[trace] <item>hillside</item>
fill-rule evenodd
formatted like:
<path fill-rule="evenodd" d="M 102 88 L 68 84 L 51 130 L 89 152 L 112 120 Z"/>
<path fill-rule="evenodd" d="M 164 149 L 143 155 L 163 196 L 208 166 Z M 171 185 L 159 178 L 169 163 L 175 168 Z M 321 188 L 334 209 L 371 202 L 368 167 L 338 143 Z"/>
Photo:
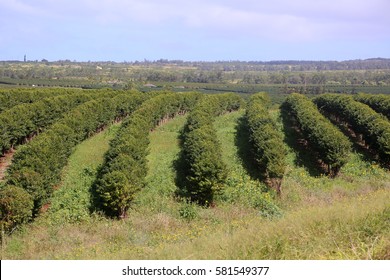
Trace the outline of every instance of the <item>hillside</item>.
<path fill-rule="evenodd" d="M 241 121 L 244 110 L 218 116 L 214 124 L 223 152 L 223 160 L 228 168 L 228 178 L 224 192 L 217 197 L 212 208 L 206 208 L 178 199 L 174 194 L 176 190 L 176 166 L 180 148 L 178 136 L 186 120 L 186 116 L 179 116 L 160 126 L 150 133 L 150 152 L 148 156 L 148 171 L 145 188 L 137 194 L 126 219 L 122 220 L 109 219 L 98 213 L 89 214 L 91 204 L 90 189 L 109 143 L 119 126 L 112 126 L 78 145 L 71 157 L 62 177 L 62 183 L 55 192 L 50 208 L 31 224 L 24 226 L 5 239 L 2 252 L 2 259 L 390 259 L 390 173 L 378 165 L 366 161 L 360 153 L 354 152 L 340 172 L 340 176 L 334 179 L 316 173 L 308 161 L 301 160 L 301 155 L 288 144 L 287 169 L 282 186 L 282 194 L 279 198 L 254 176 L 251 165 L 242 160 L 247 152 L 246 135 L 242 128 Z M 289 144 L 289 136 L 281 122 L 278 109 L 272 109 L 271 114 L 286 137 L 285 142 Z"/>

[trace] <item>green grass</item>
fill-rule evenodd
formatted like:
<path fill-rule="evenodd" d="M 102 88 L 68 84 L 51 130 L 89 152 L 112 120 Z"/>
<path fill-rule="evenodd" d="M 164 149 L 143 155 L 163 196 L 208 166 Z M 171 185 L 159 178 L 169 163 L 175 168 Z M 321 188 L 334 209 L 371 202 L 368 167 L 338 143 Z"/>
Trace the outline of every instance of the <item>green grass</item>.
<path fill-rule="evenodd" d="M 48 212 L 43 215 L 41 219 L 49 219 L 51 223 L 62 224 L 67 222 L 72 223 L 89 220 L 91 206 L 91 189 L 97 174 L 98 169 L 103 160 L 104 154 L 108 149 L 110 140 L 114 137 L 116 132 L 119 128 L 119 124 L 114 124 L 104 131 L 88 139 L 77 146 L 69 159 L 68 164 L 63 171 L 62 182 L 58 189 L 54 192 Z"/>
<path fill-rule="evenodd" d="M 282 196 L 278 198 L 253 176 L 251 166 L 243 164 L 241 154 L 248 152 L 245 137 L 237 124 L 244 113 L 240 111 L 218 117 L 215 123 L 218 138 L 223 148 L 223 161 L 228 165 L 229 175 L 224 192 L 218 196 L 214 208 L 205 208 L 182 201 L 174 195 L 176 190 L 174 162 L 179 156 L 179 131 L 185 123 L 185 117 L 181 116 L 157 128 L 150 135 L 149 169 L 145 187 L 137 196 L 125 220 L 109 219 L 98 213 L 89 214 L 89 189 L 117 126 L 93 137 L 79 145 L 74 152 L 64 173 L 62 184 L 55 193 L 50 209 L 33 223 L 24 226 L 4 241 L 2 259 L 390 259 L 390 173 L 376 164 L 365 162 L 359 154 L 352 154 L 350 160 L 341 170 L 340 177 L 333 179 L 323 176 L 312 176 L 305 164 L 296 164 L 296 150 L 288 149 L 288 167 L 282 187 Z M 272 114 L 282 130 L 277 110 L 273 110 Z"/>
<path fill-rule="evenodd" d="M 258 176 L 252 176 L 257 171 L 243 159 L 249 157 L 248 142 L 248 135 L 244 133 L 239 125 L 244 113 L 244 109 L 239 111 L 227 114 L 217 117 L 214 126 L 217 132 L 217 136 L 222 146 L 222 159 L 228 167 L 228 177 L 225 188 L 223 192 L 218 199 L 223 203 L 234 204 L 244 205 L 247 207 L 254 208 L 260 211 L 261 215 L 266 216 L 280 215 L 280 212 L 275 205 L 272 198 L 276 195 L 273 191 L 269 190 L 265 184 L 259 180 Z"/>
<path fill-rule="evenodd" d="M 146 177 L 146 186 L 138 193 L 134 202 L 133 211 L 145 211 L 155 213 L 164 212 L 171 213 L 177 210 L 178 205 L 175 203 L 174 194 L 176 190 L 175 180 L 176 174 L 174 166 L 174 161 L 178 156 L 180 151 L 179 142 L 179 136 L 180 130 L 184 125 L 186 118 L 185 116 L 179 116 L 164 125 L 157 127 L 155 131 L 150 134 L 150 142 L 151 142 L 149 154 L 147 158 L 148 162 L 148 173 Z"/>

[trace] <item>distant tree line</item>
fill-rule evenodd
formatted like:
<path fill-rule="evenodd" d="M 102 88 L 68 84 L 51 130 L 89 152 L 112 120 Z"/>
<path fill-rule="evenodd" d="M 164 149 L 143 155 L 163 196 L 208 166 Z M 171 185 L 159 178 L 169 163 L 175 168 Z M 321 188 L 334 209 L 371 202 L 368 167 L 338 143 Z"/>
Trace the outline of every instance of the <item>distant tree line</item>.
<path fill-rule="evenodd" d="M 390 59 L 376 59 L 341 61 L 282 61 L 260 62 L 253 61 L 249 62 L 238 61 L 198 62 L 189 62 L 177 60 L 166 60 L 162 59 L 157 61 L 127 62 L 118 63 L 112 62 L 75 62 L 67 61 L 47 62 L 0 62 L 0 83 L 29 84 L 39 84 L 42 80 L 44 85 L 58 85 L 63 86 L 71 83 L 86 85 L 95 85 L 100 84 L 112 87 L 118 86 L 124 86 L 130 82 L 141 83 L 206 83 L 251 84 L 301 85 L 303 89 L 310 85 L 316 85 L 321 87 L 326 86 L 349 86 L 353 85 L 378 86 L 390 85 Z"/>

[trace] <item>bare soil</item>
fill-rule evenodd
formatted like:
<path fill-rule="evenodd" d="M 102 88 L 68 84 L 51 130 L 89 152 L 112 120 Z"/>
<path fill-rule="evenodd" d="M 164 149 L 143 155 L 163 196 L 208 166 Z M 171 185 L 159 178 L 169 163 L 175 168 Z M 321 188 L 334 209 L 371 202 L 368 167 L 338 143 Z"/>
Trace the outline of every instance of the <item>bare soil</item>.
<path fill-rule="evenodd" d="M 3 181 L 6 174 L 6 171 L 7 169 L 10 165 L 12 161 L 13 157 L 15 153 L 15 151 L 16 150 L 12 149 L 10 150 L 4 154 L 5 155 L 0 156 L 0 181 Z"/>

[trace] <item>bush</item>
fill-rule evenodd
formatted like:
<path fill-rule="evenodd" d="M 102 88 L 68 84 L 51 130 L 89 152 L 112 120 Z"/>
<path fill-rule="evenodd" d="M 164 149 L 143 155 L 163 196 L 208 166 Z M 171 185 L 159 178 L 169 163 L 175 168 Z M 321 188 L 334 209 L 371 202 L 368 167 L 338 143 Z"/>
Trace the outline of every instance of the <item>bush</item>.
<path fill-rule="evenodd" d="M 190 202 L 186 202 L 180 207 L 179 212 L 180 217 L 186 220 L 186 221 L 190 221 L 193 220 L 198 217 L 198 214 L 196 206 Z"/>
<path fill-rule="evenodd" d="M 252 96 L 249 101 L 246 113 L 246 120 L 248 124 L 250 145 L 253 157 L 260 171 L 269 179 L 271 186 L 275 188 L 280 195 L 281 189 L 281 183 L 286 167 L 286 162 L 285 158 L 287 153 L 283 141 L 283 135 L 276 129 L 276 125 L 269 115 L 267 108 L 270 104 L 270 100 L 267 94 L 261 93 Z"/>
<path fill-rule="evenodd" d="M 33 202 L 32 198 L 28 192 L 22 188 L 10 185 L 3 187 L 0 191 L 0 215 L 1 225 L 2 229 L 8 231 L 12 229 L 15 225 L 29 221 L 32 217 Z"/>
<path fill-rule="evenodd" d="M 221 155 L 222 153 L 220 144 L 216 139 L 216 134 L 213 127 L 210 124 L 190 131 L 186 134 L 183 148 L 185 155 L 185 166 L 187 167 L 186 178 L 186 189 L 191 198 L 191 200 L 203 205 L 208 205 L 212 203 L 214 195 L 222 190 L 227 174 L 226 165 L 221 160 Z"/>
<path fill-rule="evenodd" d="M 222 190 L 227 176 L 227 172 L 225 164 L 221 161 L 222 155 L 221 146 L 217 139 L 216 133 L 213 124 L 215 117 L 228 111 L 236 110 L 241 106 L 242 100 L 240 97 L 234 94 L 221 94 L 217 95 L 207 96 L 200 100 L 191 113 L 188 118 L 182 134 L 183 140 L 182 148 L 183 174 L 184 179 L 181 183 L 181 193 L 192 201 L 207 206 L 213 203 L 214 195 Z"/>

